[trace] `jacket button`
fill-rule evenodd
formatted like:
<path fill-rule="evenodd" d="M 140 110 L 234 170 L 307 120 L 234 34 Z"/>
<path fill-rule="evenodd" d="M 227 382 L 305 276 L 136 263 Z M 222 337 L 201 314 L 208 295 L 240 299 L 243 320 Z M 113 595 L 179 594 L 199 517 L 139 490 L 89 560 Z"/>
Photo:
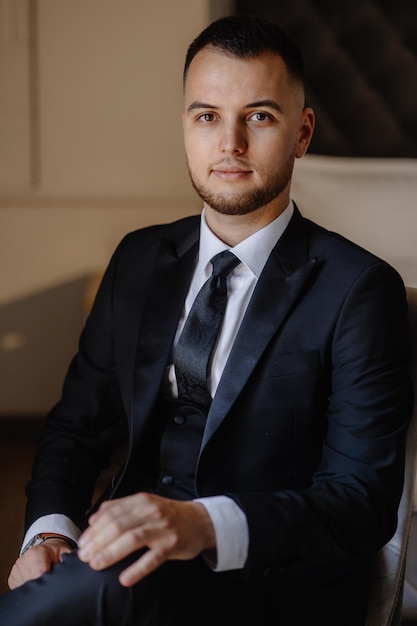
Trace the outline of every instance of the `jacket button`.
<path fill-rule="evenodd" d="M 161 481 L 164 486 L 172 486 L 174 483 L 174 478 L 170 475 L 166 475 L 162 477 Z"/>
<path fill-rule="evenodd" d="M 180 425 L 184 424 L 186 420 L 185 416 L 179 414 L 174 416 L 173 420 L 175 424 Z"/>

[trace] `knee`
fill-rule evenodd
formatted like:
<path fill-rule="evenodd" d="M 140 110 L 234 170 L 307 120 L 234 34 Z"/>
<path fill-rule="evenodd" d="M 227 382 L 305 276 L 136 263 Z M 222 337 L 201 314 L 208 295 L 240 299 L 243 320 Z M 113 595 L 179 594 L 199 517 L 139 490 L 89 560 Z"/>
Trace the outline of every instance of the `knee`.
<path fill-rule="evenodd" d="M 43 576 L 43 582 L 49 598 L 54 605 L 57 617 L 63 615 L 67 609 L 74 620 L 74 613 L 79 616 L 78 621 L 71 621 L 71 624 L 94 624 L 98 626 L 119 626 L 129 622 L 132 608 L 132 589 L 124 587 L 120 584 L 118 577 L 124 566 L 121 562 L 112 567 L 102 571 L 93 570 L 90 566 L 79 559 L 76 553 L 63 555 L 62 563 L 56 566 L 53 571 Z M 58 623 L 65 623 L 60 617 Z"/>
<path fill-rule="evenodd" d="M 125 613 L 131 604 L 132 589 L 122 586 L 119 581 L 119 573 L 128 565 L 123 561 L 118 563 L 111 567 L 101 571 L 93 570 L 90 566 L 79 559 L 76 553 L 72 553 L 64 555 L 62 563 L 56 567 L 56 571 L 52 572 L 50 576 L 62 577 L 67 587 L 67 591 L 72 591 L 74 595 L 74 601 L 77 602 L 77 598 L 82 599 L 88 604 L 92 601 L 96 609 L 103 611 L 107 614 L 116 607 L 122 607 Z M 57 572 L 59 567 L 62 572 Z"/>

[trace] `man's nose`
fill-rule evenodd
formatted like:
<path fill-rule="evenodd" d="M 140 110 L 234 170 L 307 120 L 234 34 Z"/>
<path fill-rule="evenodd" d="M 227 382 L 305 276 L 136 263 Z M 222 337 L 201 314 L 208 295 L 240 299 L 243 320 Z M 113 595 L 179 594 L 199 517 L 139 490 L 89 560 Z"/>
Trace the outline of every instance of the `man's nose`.
<path fill-rule="evenodd" d="M 221 152 L 229 154 L 242 154 L 247 150 L 248 144 L 245 130 L 239 123 L 231 123 L 223 125 L 219 147 Z"/>

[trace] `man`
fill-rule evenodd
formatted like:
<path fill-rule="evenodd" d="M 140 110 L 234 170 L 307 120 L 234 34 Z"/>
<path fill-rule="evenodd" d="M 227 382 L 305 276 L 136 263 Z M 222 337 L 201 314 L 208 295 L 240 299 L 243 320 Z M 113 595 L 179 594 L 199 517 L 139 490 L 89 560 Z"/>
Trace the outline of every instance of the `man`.
<path fill-rule="evenodd" d="M 405 292 L 401 278 L 388 264 L 340 237 L 303 218 L 289 196 L 294 160 L 305 154 L 314 130 L 314 113 L 304 102 L 302 60 L 297 47 L 275 26 L 256 19 L 228 17 L 213 23 L 189 46 L 184 73 L 184 137 L 191 181 L 204 202 L 202 215 L 132 233 L 122 241 L 110 262 L 66 379 L 61 400 L 48 417 L 29 484 L 24 548 L 9 577 L 11 591 L 0 598 L 0 622 L 9 625 L 89 624 L 222 625 L 246 622 L 265 625 L 318 623 L 359 626 L 364 623 L 370 566 L 375 552 L 393 536 L 403 479 L 405 435 L 411 410 Z M 218 271 L 213 289 L 227 286 L 227 307 L 205 381 L 199 373 L 203 353 L 200 336 L 197 357 L 190 346 L 201 327 L 182 333 L 194 317 L 193 302 L 218 260 L 210 260 L 226 249 L 234 253 L 228 272 Z M 126 463 L 89 517 L 90 502 L 97 474 L 108 462 L 110 451 L 127 439 Z M 213 329 L 216 306 L 200 306 L 199 325 L 210 312 L 209 328 Z"/>

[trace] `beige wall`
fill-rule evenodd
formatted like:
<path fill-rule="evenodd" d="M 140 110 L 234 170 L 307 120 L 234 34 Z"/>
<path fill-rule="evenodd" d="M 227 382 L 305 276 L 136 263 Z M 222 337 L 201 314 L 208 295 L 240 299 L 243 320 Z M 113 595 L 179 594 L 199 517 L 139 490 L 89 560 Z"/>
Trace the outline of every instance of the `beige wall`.
<path fill-rule="evenodd" d="M 12 102 L 0 102 L 0 119 L 7 120 L 3 127 L 10 128 L 12 113 L 16 119 L 7 142 L 0 142 L 0 163 L 9 163 L 11 153 L 16 163 L 9 175 L 0 175 L 0 303 L 65 280 L 75 275 L 103 268 L 120 237 L 127 231 L 155 221 L 171 220 L 184 214 L 198 211 L 200 205 L 189 184 L 182 144 L 181 113 L 182 102 L 181 83 L 182 64 L 188 43 L 209 22 L 209 4 L 207 0 L 29 0 L 0 0 L 0 13 L 7 36 L 3 38 L 0 58 L 7 58 L 11 69 L 7 73 L 14 102 L 22 102 L 21 111 L 16 117 Z M 29 68 L 22 51 L 27 47 L 27 23 L 36 19 L 37 49 L 35 101 L 28 103 Z M 28 104 L 35 106 L 31 130 L 27 121 Z M 37 10 L 37 15 L 28 11 L 29 1 Z"/>

